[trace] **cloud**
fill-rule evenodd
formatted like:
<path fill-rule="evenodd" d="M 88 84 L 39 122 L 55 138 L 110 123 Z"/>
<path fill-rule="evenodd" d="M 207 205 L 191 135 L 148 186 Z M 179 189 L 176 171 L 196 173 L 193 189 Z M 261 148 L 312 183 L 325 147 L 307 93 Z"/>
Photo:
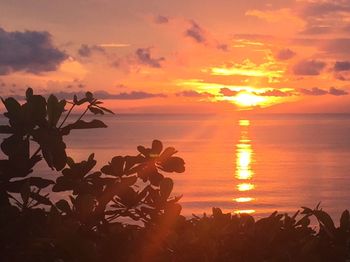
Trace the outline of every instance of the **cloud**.
<path fill-rule="evenodd" d="M 209 97 L 213 97 L 214 95 L 207 92 L 198 92 L 194 90 L 186 90 L 178 93 L 176 93 L 176 96 L 191 97 L 198 97 L 202 98 Z"/>
<path fill-rule="evenodd" d="M 340 38 L 336 39 L 333 39 L 326 42 L 321 49 L 329 53 L 334 54 L 346 55 L 349 56 L 350 52 L 350 38 Z"/>
<path fill-rule="evenodd" d="M 167 95 L 160 93 L 151 93 L 140 91 L 123 92 L 121 93 L 115 94 L 111 94 L 105 91 L 94 91 L 93 94 L 95 98 L 105 100 L 138 100 L 154 98 L 163 98 L 167 97 Z M 72 99 L 75 94 L 79 98 L 85 97 L 85 92 L 81 91 L 77 92 L 68 92 L 63 91 L 59 92 L 53 92 L 55 93 L 49 92 L 42 93 L 40 94 L 47 97 L 51 94 L 53 94 L 60 99 Z M 19 99 L 24 99 L 24 97 L 22 96 L 15 96 Z"/>
<path fill-rule="evenodd" d="M 229 46 L 227 44 L 223 44 L 221 43 L 216 46 L 217 48 L 218 49 L 226 52 L 229 51 Z"/>
<path fill-rule="evenodd" d="M 162 67 L 161 62 L 165 60 L 165 58 L 164 57 L 156 58 L 152 58 L 151 53 L 151 48 L 138 48 L 135 53 L 137 58 L 142 64 L 147 65 L 154 68 L 160 68 Z"/>
<path fill-rule="evenodd" d="M 48 32 L 30 31 L 19 32 L 19 31 L 8 32 L 1 28 L 0 29 L 0 75 L 6 75 L 13 72 L 22 71 L 35 74 L 39 74 L 44 72 L 55 71 L 64 60 L 68 58 L 68 55 L 54 46 L 52 42 L 51 36 Z"/>
<path fill-rule="evenodd" d="M 332 32 L 333 28 L 329 26 L 319 26 L 307 25 L 305 29 L 300 33 L 303 34 L 307 34 L 311 35 L 326 34 Z"/>
<path fill-rule="evenodd" d="M 221 88 L 220 91 L 221 94 L 225 96 L 234 96 L 238 94 L 240 92 L 232 90 L 228 88 Z"/>
<path fill-rule="evenodd" d="M 290 49 L 286 48 L 281 50 L 276 54 L 276 58 L 279 60 L 287 60 L 293 58 L 296 54 L 295 52 Z"/>
<path fill-rule="evenodd" d="M 105 91 L 100 90 L 102 91 L 97 91 L 93 92 L 95 98 L 99 99 L 108 100 L 139 100 L 153 98 L 159 97 L 162 98 L 168 97 L 164 94 L 160 93 L 151 93 L 140 91 L 123 92 L 121 93 L 115 94 L 111 94 Z M 76 95 L 81 98 L 81 97 L 85 97 L 85 92 L 81 91 L 77 92 L 66 92 L 62 91 L 60 92 L 52 93 L 56 96 L 60 99 L 72 99 L 74 95 Z M 47 92 L 46 94 L 42 94 L 42 95 L 47 96 L 51 94 L 51 93 Z"/>
<path fill-rule="evenodd" d="M 190 22 L 190 26 L 185 32 L 185 36 L 186 36 L 193 39 L 196 42 L 201 44 L 206 43 L 206 38 L 204 30 L 194 21 L 192 19 Z"/>
<path fill-rule="evenodd" d="M 274 90 L 269 90 L 262 93 L 256 93 L 256 95 L 261 96 L 267 96 L 282 97 L 286 97 L 291 96 L 294 94 L 290 92 L 284 92 L 280 90 L 276 89 L 272 89 Z"/>
<path fill-rule="evenodd" d="M 78 51 L 78 54 L 82 57 L 89 57 L 94 53 L 105 53 L 105 51 L 103 47 L 96 45 L 91 45 L 91 46 L 84 44 L 82 44 Z"/>
<path fill-rule="evenodd" d="M 325 68 L 326 64 L 324 62 L 315 60 L 302 60 L 295 64 L 293 68 L 293 71 L 295 75 L 319 75 L 321 71 Z"/>
<path fill-rule="evenodd" d="M 169 23 L 169 17 L 161 15 L 156 16 L 154 18 L 154 22 L 157 24 L 165 24 Z"/>
<path fill-rule="evenodd" d="M 304 95 L 315 96 L 319 96 L 328 94 L 329 93 L 325 90 L 315 87 L 311 89 L 300 89 L 299 92 Z"/>
<path fill-rule="evenodd" d="M 329 89 L 329 94 L 336 96 L 341 96 L 350 94 L 347 92 L 347 91 L 339 89 L 332 87 Z"/>
<path fill-rule="evenodd" d="M 349 94 L 348 92 L 344 90 L 331 87 L 328 91 L 326 90 L 315 87 L 311 89 L 300 89 L 299 92 L 304 95 L 313 96 L 320 96 L 330 94 L 330 95 L 339 96 L 347 95 Z"/>
<path fill-rule="evenodd" d="M 334 71 L 338 72 L 343 71 L 349 71 L 350 69 L 350 61 L 337 61 L 334 66 Z"/>
<path fill-rule="evenodd" d="M 94 91 L 94 96 L 99 99 L 105 99 L 124 100 L 135 100 L 146 99 L 150 98 L 163 97 L 161 98 L 168 97 L 164 94 L 160 93 L 151 93 L 140 91 L 123 92 L 121 93 L 115 94 L 111 94 L 107 92 L 103 91 L 96 91 L 95 93 Z"/>
<path fill-rule="evenodd" d="M 350 12 L 350 6 L 348 1 L 338 0 L 334 0 L 332 1 L 318 1 L 320 2 L 315 1 L 307 4 L 302 11 L 302 15 L 310 17 L 323 17 L 331 14 L 338 13 Z"/>
<path fill-rule="evenodd" d="M 345 30 L 343 29 L 347 26 L 350 13 L 350 2 L 347 0 L 322 0 L 316 1 L 299 1 L 296 5 L 295 11 L 297 16 L 305 22 L 304 30 L 300 34 L 317 35 L 324 35 L 332 33 L 338 33 Z"/>

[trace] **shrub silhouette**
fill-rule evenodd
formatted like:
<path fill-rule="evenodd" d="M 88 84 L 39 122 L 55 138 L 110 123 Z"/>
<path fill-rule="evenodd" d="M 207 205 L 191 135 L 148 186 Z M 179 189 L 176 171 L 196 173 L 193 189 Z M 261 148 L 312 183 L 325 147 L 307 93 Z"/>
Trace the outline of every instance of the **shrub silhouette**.
<path fill-rule="evenodd" d="M 1 143 L 1 149 L 5 158 L 0 160 L 0 247 L 1 261 L 170 261 L 347 261 L 350 257 L 350 216 L 347 210 L 343 212 L 337 228 L 331 217 L 317 205 L 315 209 L 303 208 L 292 216 L 274 213 L 268 217 L 255 221 L 254 217 L 246 214 L 237 215 L 225 214 L 218 208 L 213 208 L 212 215 L 195 216 L 188 218 L 181 216 L 180 197 L 173 197 L 172 192 L 174 184 L 171 178 L 165 176 L 166 173 L 181 173 L 185 171 L 183 159 L 176 156 L 177 151 L 171 147 L 164 148 L 160 141 L 154 140 L 150 148 L 139 146 L 137 156 L 116 156 L 99 170 L 95 170 L 96 161 L 93 154 L 80 163 L 67 156 L 64 138 L 73 130 L 99 128 L 107 127 L 101 120 L 88 121 L 82 120 L 88 111 L 96 115 L 111 113 L 88 91 L 85 97 L 78 99 L 75 95 L 72 101 L 59 100 L 52 94 L 48 99 L 34 94 L 32 88 L 26 91 L 26 101 L 22 104 L 13 98 L 1 99 L 7 110 L 4 114 L 8 121 L 8 125 L 0 126 L 0 133 L 9 135 Z M 44 175 L 35 173 L 35 166 L 43 159 L 52 170 L 61 171 L 54 181 Z M 70 122 L 73 110 L 81 105 L 86 108 L 75 121 Z M 318 227 L 310 225 L 310 218 L 314 218 L 318 223 Z M 64 108 L 70 105 L 66 114 Z M 31 153 L 36 144 L 37 149 Z"/>

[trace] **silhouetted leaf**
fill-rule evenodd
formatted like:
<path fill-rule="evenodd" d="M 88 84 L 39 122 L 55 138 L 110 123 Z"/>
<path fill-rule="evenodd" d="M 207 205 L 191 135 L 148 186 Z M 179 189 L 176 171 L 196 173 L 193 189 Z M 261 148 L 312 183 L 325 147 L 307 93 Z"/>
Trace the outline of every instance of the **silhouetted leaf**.
<path fill-rule="evenodd" d="M 152 145 L 152 154 L 156 155 L 158 158 L 158 155 L 162 152 L 163 148 L 163 145 L 161 141 L 157 140 L 153 140 Z"/>
<path fill-rule="evenodd" d="M 3 125 L 0 125 L 0 134 L 12 134 L 14 132 L 13 128 L 10 128 L 12 127 L 5 125 L 7 126 Z"/>
<path fill-rule="evenodd" d="M 172 156 L 178 152 L 174 149 L 176 148 L 170 147 L 167 148 L 163 151 L 159 157 L 159 160 L 157 161 L 161 162 L 165 161 Z"/>
<path fill-rule="evenodd" d="M 11 97 L 10 98 L 2 99 L 3 105 L 4 103 L 6 110 L 7 108 L 7 113 L 3 114 L 10 119 L 16 119 L 18 122 L 18 119 L 20 115 L 21 110 L 21 106 L 18 101 Z"/>
<path fill-rule="evenodd" d="M 334 223 L 331 217 L 325 212 L 321 210 L 314 210 L 313 212 L 316 217 L 327 233 L 330 237 L 333 237 L 335 229 Z"/>
<path fill-rule="evenodd" d="M 27 100 L 31 98 L 33 95 L 33 89 L 31 88 L 27 88 L 26 93 L 26 98 Z"/>
<path fill-rule="evenodd" d="M 164 201 L 165 200 L 168 199 L 173 189 L 173 180 L 170 178 L 164 178 L 160 183 L 160 195 Z"/>
<path fill-rule="evenodd" d="M 66 200 L 60 199 L 62 200 L 60 200 L 55 204 L 57 208 L 64 212 L 64 213 L 69 214 L 71 213 L 71 209 L 70 206 Z"/>
<path fill-rule="evenodd" d="M 47 205 L 52 205 L 52 204 L 48 197 L 47 196 L 43 196 L 36 192 L 31 192 L 30 197 L 36 201 L 40 204 Z"/>
<path fill-rule="evenodd" d="M 42 154 L 49 167 L 53 168 L 53 167 L 57 170 L 61 170 L 66 166 L 67 156 L 65 150 L 66 146 L 63 141 L 62 137 L 58 132 L 58 130 L 53 130 L 55 131 L 40 128 L 42 129 L 36 129 L 34 133 L 33 131 L 33 136 L 34 140 L 38 142 L 41 148 Z"/>
<path fill-rule="evenodd" d="M 304 210 L 300 213 L 303 214 L 312 214 L 313 212 L 313 210 L 307 207 L 300 207 Z"/>
<path fill-rule="evenodd" d="M 104 113 L 104 111 L 96 107 L 94 107 L 90 106 L 89 108 L 89 112 L 90 111 L 94 114 L 99 114 L 103 115 Z"/>
<path fill-rule="evenodd" d="M 185 171 L 185 164 L 183 159 L 178 157 L 169 157 L 171 158 L 167 158 L 164 162 L 163 160 L 160 164 L 161 169 L 167 172 L 174 172 L 181 173 Z"/>
<path fill-rule="evenodd" d="M 350 228 L 350 215 L 348 210 L 345 210 L 342 214 L 340 220 L 340 229 L 345 232 L 349 230 Z"/>
<path fill-rule="evenodd" d="M 90 103 L 93 99 L 93 94 L 90 92 L 86 92 L 85 97 L 86 95 L 86 98 Z"/>
<path fill-rule="evenodd" d="M 23 205 L 26 206 L 28 202 L 31 192 L 29 183 L 27 182 L 23 184 L 21 190 L 20 194 L 23 201 Z"/>
<path fill-rule="evenodd" d="M 161 181 L 163 180 L 164 176 L 161 174 L 157 172 L 153 172 L 155 173 L 151 173 L 149 176 L 149 180 L 151 184 L 155 186 L 159 186 Z"/>
<path fill-rule="evenodd" d="M 146 148 L 143 146 L 138 146 L 137 149 L 141 154 L 147 157 L 149 156 L 151 150 L 147 148 Z"/>
<path fill-rule="evenodd" d="M 50 95 L 47 102 L 47 107 L 48 121 L 50 126 L 55 127 L 57 124 L 61 116 L 64 111 L 65 105 L 66 105 L 66 101 L 64 100 L 58 101 L 57 97 L 53 95 Z"/>
<path fill-rule="evenodd" d="M 114 114 L 114 112 L 106 108 L 101 106 L 97 106 L 97 107 L 106 112 L 112 114 Z M 98 104 L 98 103 L 99 102 L 95 103 Z"/>
<path fill-rule="evenodd" d="M 54 181 L 47 179 L 46 179 L 39 177 L 30 177 L 25 179 L 13 181 L 8 183 L 7 186 L 7 190 L 10 192 L 19 193 L 25 184 L 29 184 L 31 186 L 35 186 L 40 189 L 46 188 L 48 186 L 55 183 L 54 182 Z"/>
<path fill-rule="evenodd" d="M 53 192 L 60 192 L 73 190 L 75 183 L 71 179 L 64 177 L 58 177 L 55 184 L 52 189 Z"/>

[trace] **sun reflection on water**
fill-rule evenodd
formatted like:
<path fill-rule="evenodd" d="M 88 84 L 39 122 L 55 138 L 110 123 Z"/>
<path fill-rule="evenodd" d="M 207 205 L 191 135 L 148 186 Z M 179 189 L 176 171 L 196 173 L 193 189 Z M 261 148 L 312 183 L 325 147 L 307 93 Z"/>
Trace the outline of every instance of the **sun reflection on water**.
<path fill-rule="evenodd" d="M 238 123 L 241 130 L 240 137 L 239 141 L 236 146 L 236 168 L 235 177 L 242 182 L 237 184 L 237 190 L 243 193 L 243 192 L 247 193 L 255 188 L 255 185 L 251 183 L 251 179 L 253 178 L 254 174 L 252 167 L 252 164 L 254 160 L 254 153 L 249 136 L 248 129 L 250 125 L 250 121 L 245 119 L 241 119 Z M 237 203 L 248 203 L 254 201 L 255 199 L 251 197 L 245 195 L 232 199 Z M 238 214 L 242 213 L 246 213 L 250 214 L 256 211 L 252 209 L 239 209 L 234 211 L 234 213 Z"/>

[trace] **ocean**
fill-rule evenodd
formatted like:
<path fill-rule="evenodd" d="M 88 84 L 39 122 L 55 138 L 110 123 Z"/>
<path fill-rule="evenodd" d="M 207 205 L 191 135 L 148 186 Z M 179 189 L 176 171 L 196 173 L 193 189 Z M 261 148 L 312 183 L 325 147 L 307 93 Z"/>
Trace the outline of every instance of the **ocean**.
<path fill-rule="evenodd" d="M 343 210 L 350 207 L 350 115 L 302 115 L 258 115 L 247 114 L 238 116 L 216 115 L 127 115 L 103 116 L 102 120 L 109 126 L 105 129 L 85 130 L 75 130 L 66 140 L 69 155 L 77 161 L 84 160 L 93 152 L 100 168 L 114 156 L 138 154 L 136 149 L 138 145 L 150 146 L 153 139 L 159 139 L 167 146 L 174 146 L 178 151 L 178 155 L 186 161 L 186 173 L 168 175 L 175 181 L 174 194 L 183 196 L 180 202 L 183 208 L 182 213 L 187 216 L 195 214 L 211 213 L 212 207 L 220 207 L 223 211 L 235 213 L 245 212 L 260 217 L 276 211 L 294 214 L 301 206 L 314 207 L 320 202 L 322 208 L 337 218 Z M 36 172 L 44 174 L 49 169 L 44 165 L 40 165 Z M 3 117 L 0 122 L 4 122 Z"/>

